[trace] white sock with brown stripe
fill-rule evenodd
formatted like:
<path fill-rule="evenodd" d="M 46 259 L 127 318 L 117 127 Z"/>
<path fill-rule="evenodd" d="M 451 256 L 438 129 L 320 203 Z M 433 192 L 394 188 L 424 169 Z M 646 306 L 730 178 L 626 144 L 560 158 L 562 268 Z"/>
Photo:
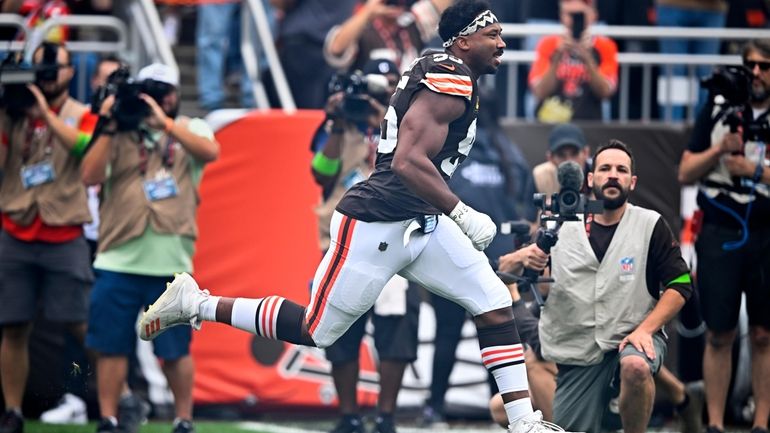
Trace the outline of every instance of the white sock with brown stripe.
<path fill-rule="evenodd" d="M 231 318 L 231 325 L 236 328 L 270 339 L 278 339 L 277 331 L 278 315 L 285 298 L 278 296 L 269 296 L 264 298 L 251 299 L 247 298 L 236 298 L 233 304 Z"/>
<path fill-rule="evenodd" d="M 493 375 L 501 395 L 528 390 L 528 384 L 526 368 L 524 358 L 524 349 L 521 343 L 514 320 L 500 324 L 481 328 L 477 328 L 482 361 L 487 370 Z M 504 403 L 505 410 L 510 424 L 514 424 L 518 420 L 533 413 L 533 408 L 529 396 Z"/>

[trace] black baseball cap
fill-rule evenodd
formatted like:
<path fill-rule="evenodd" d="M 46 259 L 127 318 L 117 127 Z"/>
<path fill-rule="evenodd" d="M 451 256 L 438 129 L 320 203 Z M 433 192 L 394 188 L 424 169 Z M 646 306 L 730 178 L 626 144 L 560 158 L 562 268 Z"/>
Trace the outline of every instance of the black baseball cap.
<path fill-rule="evenodd" d="M 372 59 L 368 61 L 363 67 L 362 71 L 364 75 L 373 74 L 378 74 L 383 75 L 392 74 L 401 75 L 397 65 L 393 61 L 383 58 L 379 59 Z"/>
<path fill-rule="evenodd" d="M 566 146 L 573 146 L 579 149 L 583 149 L 586 145 L 586 140 L 581 128 L 573 124 L 560 124 L 553 128 L 549 136 L 549 149 L 551 152 L 555 152 Z"/>

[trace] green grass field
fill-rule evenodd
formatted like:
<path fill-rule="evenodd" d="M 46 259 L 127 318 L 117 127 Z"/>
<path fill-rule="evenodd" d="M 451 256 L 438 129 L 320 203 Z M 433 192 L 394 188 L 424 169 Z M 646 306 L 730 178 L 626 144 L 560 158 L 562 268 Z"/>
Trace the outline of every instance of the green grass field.
<path fill-rule="evenodd" d="M 25 432 L 36 433 L 94 433 L 96 429 L 95 421 L 85 425 L 57 425 L 45 424 L 34 421 L 29 421 L 25 423 Z M 219 422 L 195 422 L 196 433 L 267 433 L 267 432 L 251 429 L 238 428 L 239 423 Z M 140 433 L 171 433 L 171 422 L 151 422 L 141 427 Z"/>

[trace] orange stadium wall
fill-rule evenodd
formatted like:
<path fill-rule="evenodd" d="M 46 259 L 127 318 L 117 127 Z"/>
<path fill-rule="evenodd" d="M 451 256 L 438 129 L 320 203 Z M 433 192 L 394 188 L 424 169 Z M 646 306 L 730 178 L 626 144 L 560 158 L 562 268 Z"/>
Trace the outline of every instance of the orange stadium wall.
<path fill-rule="evenodd" d="M 302 111 L 290 116 L 277 111 L 251 113 L 220 129 L 216 135 L 221 145 L 221 158 L 206 168 L 201 187 L 201 203 L 198 215 L 200 233 L 194 263 L 196 277 L 203 288 L 210 288 L 218 295 L 234 297 L 261 297 L 276 293 L 303 305 L 309 300 L 309 281 L 320 258 L 319 250 L 315 241 L 317 231 L 313 208 L 319 197 L 319 190 L 311 176 L 309 142 L 323 116 L 322 112 Z M 207 323 L 204 332 L 195 333 L 192 350 L 196 365 L 194 398 L 197 403 L 225 403 L 258 401 L 261 406 L 318 405 L 322 381 L 299 377 L 302 369 L 313 370 L 313 356 L 306 355 L 284 343 L 267 340 L 222 325 Z"/>

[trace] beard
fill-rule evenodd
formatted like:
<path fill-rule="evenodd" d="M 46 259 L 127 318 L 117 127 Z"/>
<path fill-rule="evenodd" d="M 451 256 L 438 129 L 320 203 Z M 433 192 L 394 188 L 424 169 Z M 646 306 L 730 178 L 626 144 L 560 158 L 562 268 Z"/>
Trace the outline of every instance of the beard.
<path fill-rule="evenodd" d="M 613 210 L 617 209 L 626 203 L 629 195 L 629 190 L 622 187 L 617 181 L 610 180 L 601 187 L 595 184 L 592 189 L 596 199 L 603 200 L 604 208 L 608 210 Z M 610 187 L 616 187 L 619 191 L 617 196 L 613 198 L 608 197 L 604 194 L 604 190 Z"/>
<path fill-rule="evenodd" d="M 54 86 L 49 87 L 38 84 L 38 86 L 49 104 L 58 98 L 68 90 L 68 82 L 63 84 L 57 84 Z"/>
<path fill-rule="evenodd" d="M 762 103 L 766 101 L 770 96 L 770 84 L 764 82 L 758 76 L 754 76 L 751 83 L 750 101 L 753 103 Z"/>

